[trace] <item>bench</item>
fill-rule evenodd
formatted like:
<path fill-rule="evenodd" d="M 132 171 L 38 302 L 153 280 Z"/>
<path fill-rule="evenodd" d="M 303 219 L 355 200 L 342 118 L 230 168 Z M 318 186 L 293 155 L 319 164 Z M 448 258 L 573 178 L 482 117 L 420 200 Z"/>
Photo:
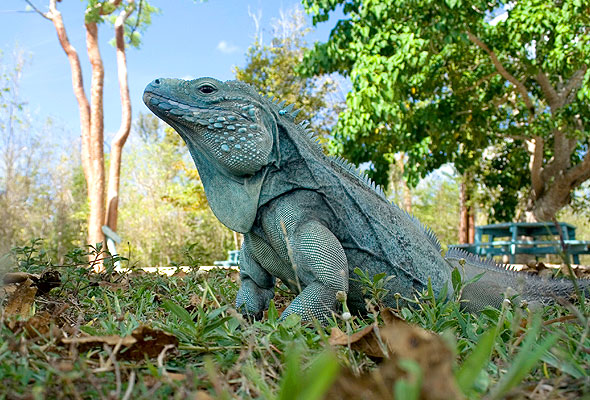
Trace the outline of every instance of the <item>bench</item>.
<path fill-rule="evenodd" d="M 575 229 L 573 225 L 561 222 L 556 224 L 551 222 L 539 222 L 537 223 L 506 223 L 486 225 L 476 227 L 475 242 L 470 244 L 455 244 L 448 247 L 460 248 L 466 251 L 485 257 L 504 255 L 510 255 L 510 263 L 516 263 L 516 254 L 546 255 L 551 254 L 565 254 L 567 258 L 572 257 L 575 264 L 579 264 L 579 254 L 590 254 L 590 241 L 575 240 Z M 485 234 L 489 237 L 487 241 L 481 240 Z M 509 240 L 496 240 L 496 238 L 505 238 Z M 524 239 L 520 237 L 527 237 L 533 239 Z M 543 237 L 550 237 L 550 239 L 543 239 Z"/>
<path fill-rule="evenodd" d="M 227 268 L 234 266 L 238 266 L 238 264 L 239 250 L 232 250 L 228 252 L 228 259 L 226 260 L 218 261 L 214 261 L 214 265 L 222 267 Z"/>

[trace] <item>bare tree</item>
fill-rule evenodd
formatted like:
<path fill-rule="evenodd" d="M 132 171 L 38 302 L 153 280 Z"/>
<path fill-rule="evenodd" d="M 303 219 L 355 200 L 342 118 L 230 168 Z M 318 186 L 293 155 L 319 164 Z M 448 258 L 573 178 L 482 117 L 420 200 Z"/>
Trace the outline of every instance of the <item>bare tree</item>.
<path fill-rule="evenodd" d="M 25 0 L 35 11 L 53 23 L 60 43 L 70 63 L 73 90 L 79 107 L 81 131 L 81 161 L 87 185 L 90 210 L 88 225 L 88 242 L 94 244 L 104 241 L 102 226 L 106 223 L 111 229 L 116 230 L 117 222 L 121 157 L 122 150 L 130 131 L 131 123 L 131 106 L 127 78 L 126 48 L 125 39 L 126 34 L 125 25 L 135 11 L 134 22 L 127 33 L 132 45 L 138 45 L 138 37 L 134 35 L 139 27 L 150 24 L 149 14 L 156 10 L 143 0 L 137 5 L 135 0 L 109 0 L 88 3 L 85 15 L 86 45 L 92 71 L 91 76 L 90 101 L 84 89 L 82 70 L 78 53 L 69 40 L 61 13 L 58 9 L 56 0 L 49 0 L 48 12 L 43 12 L 29 0 Z M 105 200 L 104 125 L 103 98 L 104 76 L 104 68 L 98 44 L 98 25 L 108 16 L 117 15 L 114 25 L 118 75 L 122 112 L 121 125 L 111 145 L 108 193 Z"/>

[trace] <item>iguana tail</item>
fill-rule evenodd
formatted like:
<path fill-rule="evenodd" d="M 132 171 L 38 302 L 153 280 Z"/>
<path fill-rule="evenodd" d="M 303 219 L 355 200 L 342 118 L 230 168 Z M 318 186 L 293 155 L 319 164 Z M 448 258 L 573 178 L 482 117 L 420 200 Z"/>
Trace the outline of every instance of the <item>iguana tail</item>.
<path fill-rule="evenodd" d="M 451 248 L 447 253 L 445 258 L 453 268 L 458 268 L 462 275 L 463 281 L 468 281 L 480 274 L 485 273 L 478 281 L 467 285 L 463 289 L 462 298 L 466 300 L 465 308 L 470 311 L 480 311 L 487 306 L 500 308 L 505 296 L 510 297 L 518 295 L 520 300 L 524 300 L 531 306 L 550 304 L 559 298 L 568 299 L 575 295 L 574 285 L 570 279 L 553 279 L 539 277 L 531 274 L 515 271 L 512 267 L 499 264 L 490 259 L 484 259 L 460 249 Z M 577 280 L 580 289 L 585 292 L 585 297 L 590 295 L 590 279 Z"/>

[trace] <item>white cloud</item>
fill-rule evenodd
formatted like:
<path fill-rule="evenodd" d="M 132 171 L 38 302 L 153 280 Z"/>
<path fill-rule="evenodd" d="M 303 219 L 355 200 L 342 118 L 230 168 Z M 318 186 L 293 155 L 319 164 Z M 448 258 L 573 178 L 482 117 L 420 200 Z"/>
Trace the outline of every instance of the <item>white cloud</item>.
<path fill-rule="evenodd" d="M 223 40 L 219 42 L 217 46 L 217 50 L 221 51 L 222 53 L 229 54 L 233 53 L 239 50 L 239 47 L 229 43 L 227 41 Z"/>

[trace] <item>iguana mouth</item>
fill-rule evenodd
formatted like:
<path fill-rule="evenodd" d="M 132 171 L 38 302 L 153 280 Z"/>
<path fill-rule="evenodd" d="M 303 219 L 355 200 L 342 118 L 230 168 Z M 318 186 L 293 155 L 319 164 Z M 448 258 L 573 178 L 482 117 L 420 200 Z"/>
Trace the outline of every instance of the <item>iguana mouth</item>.
<path fill-rule="evenodd" d="M 217 107 L 209 105 L 191 105 L 174 100 L 159 93 L 149 91 L 145 91 L 143 95 L 144 102 L 151 111 L 164 117 L 196 123 L 203 126 L 208 126 L 218 121 L 211 121 L 210 116 L 215 114 L 222 113 L 227 116 L 231 115 L 237 120 L 238 118 L 253 123 L 257 122 L 254 113 L 249 113 L 251 107 L 245 106 L 240 110 L 245 112 L 237 112 L 233 110 L 222 107 Z"/>

